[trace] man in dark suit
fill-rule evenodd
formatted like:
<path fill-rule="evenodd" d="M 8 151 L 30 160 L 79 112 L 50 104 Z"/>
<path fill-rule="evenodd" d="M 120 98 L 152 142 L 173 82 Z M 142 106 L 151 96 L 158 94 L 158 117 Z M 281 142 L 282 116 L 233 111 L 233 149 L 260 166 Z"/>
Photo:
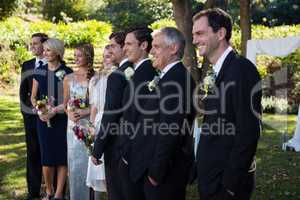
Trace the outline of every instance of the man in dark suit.
<path fill-rule="evenodd" d="M 197 47 L 201 56 L 206 56 L 213 66 L 213 74 L 211 78 L 207 77 L 204 82 L 205 94 L 202 99 L 204 106 L 204 115 L 201 134 L 196 157 L 197 163 L 198 183 L 201 200 L 219 200 L 228 199 L 245 200 L 250 199 L 251 194 L 254 187 L 255 171 L 255 155 L 260 132 L 261 96 L 260 77 L 256 68 L 250 61 L 243 57 L 238 55 L 230 46 L 230 41 L 232 29 L 232 21 L 230 16 L 223 10 L 216 8 L 202 11 L 196 14 L 193 19 L 193 42 Z"/>
<path fill-rule="evenodd" d="M 101 164 L 99 160 L 104 152 L 106 178 L 108 194 L 108 200 L 122 200 L 121 191 L 120 178 L 118 174 L 118 163 L 120 156 L 118 145 L 118 137 L 119 133 L 118 128 L 120 124 L 120 119 L 122 115 L 122 101 L 124 90 L 127 84 L 126 78 L 123 72 L 132 65 L 126 58 L 123 48 L 126 34 L 123 32 L 118 32 L 116 33 L 112 33 L 110 37 L 110 41 L 112 57 L 113 62 L 118 65 L 118 68 L 110 74 L 107 81 L 107 85 L 104 109 L 103 118 L 102 116 L 101 126 L 94 144 L 94 148 L 92 154 L 92 159 L 93 163 L 97 165 Z"/>
<path fill-rule="evenodd" d="M 147 97 L 142 114 L 140 117 L 138 131 L 132 142 L 129 158 L 129 165 L 130 179 L 140 185 L 141 185 L 143 197 L 139 199 L 156 200 L 165 200 L 169 199 L 176 200 L 181 200 L 185 199 L 185 192 L 190 168 L 193 161 L 193 150 L 191 128 L 195 113 L 193 108 L 192 97 L 195 84 L 190 74 L 181 61 L 184 53 L 185 41 L 183 36 L 177 29 L 168 27 L 154 32 L 151 53 L 154 59 L 153 66 L 160 70 L 160 75 L 154 78 L 147 86 L 150 93 Z"/>
<path fill-rule="evenodd" d="M 148 55 L 151 49 L 152 38 L 151 34 L 152 30 L 148 28 L 138 28 L 128 31 L 126 36 L 124 49 L 129 61 L 133 63 L 133 75 L 129 79 L 129 83 L 124 91 L 123 104 L 124 111 L 123 113 L 121 126 L 120 145 L 121 157 L 119 161 L 119 171 L 122 190 L 124 200 L 141 200 L 141 186 L 130 180 L 128 166 L 130 165 L 129 160 L 129 154 L 131 147 L 131 139 L 135 136 L 136 128 L 138 128 L 137 124 L 147 97 L 149 91 L 146 84 L 151 81 L 157 73 L 153 67 Z"/>
<path fill-rule="evenodd" d="M 25 130 L 26 144 L 27 151 L 26 172 L 26 176 L 28 192 L 28 199 L 40 198 L 40 192 L 42 176 L 42 170 L 40 154 L 40 148 L 36 128 L 36 115 L 33 113 L 30 99 L 31 95 L 32 85 L 32 80 L 33 70 L 38 67 L 47 63 L 43 56 L 43 47 L 42 43 L 47 40 L 48 36 L 43 33 L 36 33 L 32 35 L 31 40 L 30 48 L 35 58 L 24 62 L 21 68 L 21 73 L 20 96 L 20 100 L 21 112 L 23 117 Z"/>

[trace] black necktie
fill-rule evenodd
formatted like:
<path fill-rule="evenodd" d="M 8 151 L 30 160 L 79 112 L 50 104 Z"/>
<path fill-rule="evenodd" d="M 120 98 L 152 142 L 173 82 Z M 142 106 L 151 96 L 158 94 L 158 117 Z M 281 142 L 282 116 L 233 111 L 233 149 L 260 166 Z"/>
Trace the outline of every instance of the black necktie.
<path fill-rule="evenodd" d="M 42 66 L 43 64 L 43 63 L 41 60 L 37 62 L 39 63 L 38 68 Z"/>

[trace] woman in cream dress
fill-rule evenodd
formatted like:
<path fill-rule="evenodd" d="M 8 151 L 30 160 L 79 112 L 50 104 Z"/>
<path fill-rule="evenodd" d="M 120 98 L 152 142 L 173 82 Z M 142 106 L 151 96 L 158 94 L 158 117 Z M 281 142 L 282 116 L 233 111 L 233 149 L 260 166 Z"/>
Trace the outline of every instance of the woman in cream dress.
<path fill-rule="evenodd" d="M 109 46 L 105 46 L 103 54 L 103 65 L 104 67 L 102 71 L 101 71 L 91 79 L 89 88 L 90 98 L 91 113 L 90 120 L 94 124 L 95 128 L 95 134 L 97 134 L 100 128 L 104 107 L 106 90 L 107 82 L 107 78 L 109 74 L 116 68 L 112 66 L 111 57 L 109 50 Z M 102 157 L 102 164 L 97 166 L 92 163 L 91 158 L 89 158 L 86 183 L 88 187 L 92 189 L 91 195 L 91 199 L 98 200 L 100 199 L 100 192 L 106 192 L 105 174 L 104 167 L 104 160 Z"/>

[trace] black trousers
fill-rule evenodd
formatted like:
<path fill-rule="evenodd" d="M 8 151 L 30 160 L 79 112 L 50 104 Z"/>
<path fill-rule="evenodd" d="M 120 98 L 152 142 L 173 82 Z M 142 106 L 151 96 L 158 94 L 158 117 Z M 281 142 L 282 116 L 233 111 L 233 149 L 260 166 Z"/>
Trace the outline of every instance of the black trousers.
<path fill-rule="evenodd" d="M 247 176 L 241 182 L 241 183 L 237 192 L 234 196 L 231 196 L 221 184 L 215 193 L 210 195 L 203 193 L 201 193 L 201 188 L 199 188 L 200 194 L 200 199 L 203 200 L 249 200 L 251 199 L 251 195 L 254 189 L 255 185 L 255 172 L 251 172 L 247 174 Z"/>
<path fill-rule="evenodd" d="M 37 133 L 36 124 L 36 116 L 23 114 L 23 117 L 25 130 L 26 146 L 27 150 L 26 171 L 26 176 L 28 191 L 28 195 L 31 197 L 39 197 L 40 195 L 41 184 L 42 178 L 42 171 L 41 158 L 40 147 Z"/>
<path fill-rule="evenodd" d="M 136 182 L 131 181 L 129 174 L 129 167 L 120 157 L 119 164 L 119 173 L 120 177 L 121 189 L 122 195 L 124 200 L 141 200 L 145 199 L 143 192 L 143 182 L 139 182 L 135 183 Z"/>
<path fill-rule="evenodd" d="M 153 186 L 149 181 L 147 173 L 144 176 L 141 181 L 136 184 L 140 184 L 143 186 L 143 190 L 144 198 L 140 200 L 185 200 L 186 192 L 186 188 L 188 181 L 191 168 L 191 167 L 190 163 L 186 162 L 184 161 L 186 160 L 178 160 L 174 165 L 170 166 L 170 168 L 166 177 L 162 183 L 156 186 Z"/>

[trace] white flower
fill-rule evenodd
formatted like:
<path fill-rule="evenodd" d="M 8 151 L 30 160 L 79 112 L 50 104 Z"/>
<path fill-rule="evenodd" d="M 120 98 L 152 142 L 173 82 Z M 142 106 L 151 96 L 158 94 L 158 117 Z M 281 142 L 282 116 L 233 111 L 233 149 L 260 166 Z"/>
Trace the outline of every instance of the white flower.
<path fill-rule="evenodd" d="M 128 80 L 132 79 L 131 78 L 134 74 L 134 70 L 130 67 L 129 67 L 124 71 L 126 79 Z"/>
<path fill-rule="evenodd" d="M 60 70 L 55 73 L 56 77 L 60 80 L 64 80 L 63 79 L 66 73 L 64 70 Z"/>
<path fill-rule="evenodd" d="M 214 73 L 208 73 L 208 75 L 203 79 L 203 83 L 202 88 L 203 89 L 205 93 L 204 98 L 209 94 L 209 92 L 213 90 L 215 86 L 216 77 Z"/>
<path fill-rule="evenodd" d="M 148 90 L 151 92 L 156 88 L 160 79 L 160 77 L 159 76 L 155 76 L 153 80 L 149 82 L 148 81 L 147 87 L 148 85 Z"/>

